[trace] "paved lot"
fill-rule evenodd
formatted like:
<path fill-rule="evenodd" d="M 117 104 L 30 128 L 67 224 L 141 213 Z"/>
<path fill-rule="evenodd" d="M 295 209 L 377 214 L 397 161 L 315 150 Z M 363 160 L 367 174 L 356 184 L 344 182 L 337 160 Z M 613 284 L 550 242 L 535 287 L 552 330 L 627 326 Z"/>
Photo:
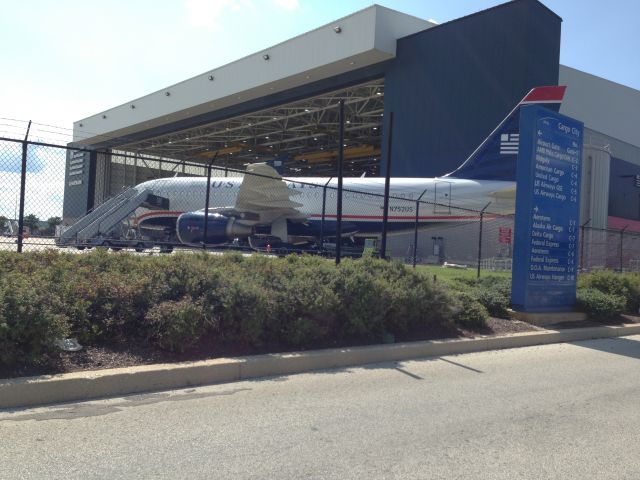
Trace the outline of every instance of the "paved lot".
<path fill-rule="evenodd" d="M 556 479 L 640 479 L 640 336 L 481 353 L 292 376 L 35 409 L 0 412 L 0 478 L 68 479 L 103 478 L 295 478 Z"/>
<path fill-rule="evenodd" d="M 23 251 L 28 252 L 48 250 L 52 250 L 63 253 L 73 253 L 78 254 L 92 252 L 95 248 L 88 248 L 80 250 L 73 246 L 62 248 L 56 246 L 55 239 L 51 238 L 35 237 L 28 237 L 23 244 Z M 17 251 L 17 244 L 15 238 L 4 237 L 0 237 L 0 251 L 4 250 L 9 251 Z M 144 252 L 138 253 L 132 248 L 123 249 L 122 251 L 132 254 L 139 255 L 168 255 L 160 251 L 160 247 L 154 247 L 149 249 L 145 249 Z M 202 250 L 195 248 L 183 248 L 176 246 L 172 253 L 200 253 Z M 232 250 L 214 250 L 210 249 L 206 251 L 213 255 L 220 255 Z M 245 256 L 249 256 L 254 254 L 252 251 L 247 253 L 241 253 Z"/>
<path fill-rule="evenodd" d="M 56 248 L 54 238 L 29 237 L 23 241 L 23 251 L 42 250 L 49 248 Z M 0 239 L 0 250 L 15 251 L 17 250 L 17 243 L 15 237 L 6 237 L 2 236 Z"/>

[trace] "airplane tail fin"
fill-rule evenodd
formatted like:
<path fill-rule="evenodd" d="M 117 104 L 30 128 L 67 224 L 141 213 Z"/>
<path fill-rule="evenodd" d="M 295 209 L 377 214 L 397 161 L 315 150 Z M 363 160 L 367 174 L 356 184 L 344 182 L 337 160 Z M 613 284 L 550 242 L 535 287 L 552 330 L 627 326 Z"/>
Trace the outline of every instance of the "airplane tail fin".
<path fill-rule="evenodd" d="M 495 180 L 516 181 L 516 169 L 519 140 L 519 118 L 520 108 L 525 105 L 539 104 L 557 112 L 563 99 L 566 86 L 545 86 L 534 88 L 521 100 L 507 116 L 476 149 L 459 168 L 444 176 L 449 177 L 482 180 Z"/>

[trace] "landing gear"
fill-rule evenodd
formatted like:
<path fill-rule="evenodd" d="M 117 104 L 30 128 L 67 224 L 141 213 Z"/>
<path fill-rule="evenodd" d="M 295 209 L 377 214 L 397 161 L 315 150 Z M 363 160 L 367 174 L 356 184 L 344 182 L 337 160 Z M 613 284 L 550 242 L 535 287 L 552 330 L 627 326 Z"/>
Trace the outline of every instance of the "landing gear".
<path fill-rule="evenodd" d="M 111 248 L 111 250 L 115 252 L 123 250 L 122 249 L 122 247 L 113 246 L 111 242 L 109 241 L 103 241 L 101 245 L 103 247 L 108 248 L 106 249 Z"/>

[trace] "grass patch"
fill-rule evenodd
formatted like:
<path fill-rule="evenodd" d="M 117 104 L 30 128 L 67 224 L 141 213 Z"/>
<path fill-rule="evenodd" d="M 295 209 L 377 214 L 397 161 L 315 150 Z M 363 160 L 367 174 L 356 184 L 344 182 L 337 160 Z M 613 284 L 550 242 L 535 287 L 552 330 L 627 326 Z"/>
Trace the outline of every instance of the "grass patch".
<path fill-rule="evenodd" d="M 476 268 L 461 269 L 449 268 L 444 268 L 440 266 L 432 265 L 417 265 L 415 270 L 433 279 L 434 274 L 438 280 L 446 280 L 444 281 L 459 279 L 474 280 L 477 276 L 477 272 Z M 511 279 L 511 272 L 507 271 L 499 271 L 481 270 L 481 278 L 488 276 L 496 276 Z"/>

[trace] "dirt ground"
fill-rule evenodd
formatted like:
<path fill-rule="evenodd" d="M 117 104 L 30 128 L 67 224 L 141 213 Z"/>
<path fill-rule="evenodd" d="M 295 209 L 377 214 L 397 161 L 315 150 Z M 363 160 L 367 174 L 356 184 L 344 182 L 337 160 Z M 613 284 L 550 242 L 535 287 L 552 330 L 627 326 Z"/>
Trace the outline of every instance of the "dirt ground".
<path fill-rule="evenodd" d="M 222 345 L 215 337 L 205 338 L 197 345 L 181 354 L 173 353 L 150 347 L 138 345 L 134 342 L 121 342 L 116 344 L 95 346 L 86 344 L 80 352 L 60 352 L 57 356 L 43 358 L 42 364 L 26 367 L 9 368 L 0 366 L 0 378 L 7 378 L 105 369 L 162 363 L 169 363 L 269 353 L 280 353 L 294 350 L 283 346 L 273 345 L 259 349 L 246 346 L 236 346 Z M 486 328 L 478 330 L 455 328 L 425 332 L 420 336 L 409 338 L 396 338 L 396 342 L 454 338 L 471 338 L 479 336 L 500 335 L 543 329 L 518 320 L 495 318 L 491 317 Z M 588 321 L 553 325 L 553 329 L 587 327 L 600 325 L 604 323 Z M 619 319 L 607 324 L 640 323 L 640 317 L 625 315 Z M 356 346 L 338 343 L 318 346 L 314 348 L 330 348 Z"/>

